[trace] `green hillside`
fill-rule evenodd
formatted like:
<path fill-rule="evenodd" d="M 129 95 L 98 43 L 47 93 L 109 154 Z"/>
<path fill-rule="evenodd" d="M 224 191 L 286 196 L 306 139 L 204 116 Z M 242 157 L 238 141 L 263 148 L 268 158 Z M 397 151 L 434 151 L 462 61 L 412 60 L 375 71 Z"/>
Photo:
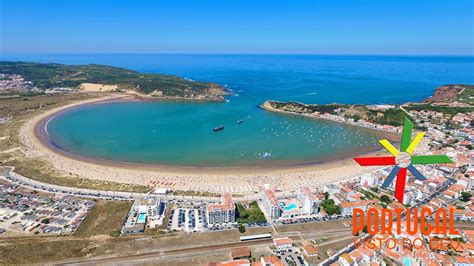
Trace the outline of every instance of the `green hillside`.
<path fill-rule="evenodd" d="M 82 83 L 94 83 L 112 85 L 117 85 L 120 90 L 133 90 L 141 93 L 148 94 L 157 90 L 161 92 L 163 97 L 204 98 L 221 98 L 225 93 L 223 89 L 216 84 L 205 82 L 197 82 L 170 75 L 141 73 L 131 70 L 110 66 L 93 64 L 85 65 L 67 65 L 52 63 L 14 62 L 0 62 L 0 73 L 7 74 L 17 74 L 22 76 L 25 80 L 33 82 L 33 85 L 42 89 L 48 89 L 58 87 L 70 87 L 74 88 L 78 86 Z"/>

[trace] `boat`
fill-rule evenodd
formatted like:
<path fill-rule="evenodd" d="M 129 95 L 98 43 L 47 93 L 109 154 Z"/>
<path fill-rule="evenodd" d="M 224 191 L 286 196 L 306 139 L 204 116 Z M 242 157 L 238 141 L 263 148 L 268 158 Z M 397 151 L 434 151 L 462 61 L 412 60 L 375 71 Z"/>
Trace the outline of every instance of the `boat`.
<path fill-rule="evenodd" d="M 243 123 L 243 120 L 239 120 L 238 119 L 237 124 L 239 124 Z"/>
<path fill-rule="evenodd" d="M 212 130 L 215 132 L 220 131 L 224 129 L 224 126 L 219 126 L 217 127 L 216 127 Z"/>
<path fill-rule="evenodd" d="M 260 160 L 261 159 L 268 159 L 274 157 L 272 153 L 268 152 L 263 152 L 265 153 L 259 153 Z"/>

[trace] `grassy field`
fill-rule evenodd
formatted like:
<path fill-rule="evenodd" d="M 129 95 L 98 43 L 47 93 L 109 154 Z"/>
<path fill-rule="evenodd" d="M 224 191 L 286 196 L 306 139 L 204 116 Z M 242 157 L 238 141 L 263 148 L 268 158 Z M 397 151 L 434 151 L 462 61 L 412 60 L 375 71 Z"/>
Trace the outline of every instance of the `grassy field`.
<path fill-rule="evenodd" d="M 36 263 L 50 261 L 55 261 L 69 258 L 72 256 L 82 257 L 93 251 L 94 247 L 91 246 L 91 240 L 76 239 L 72 239 L 65 241 L 61 241 L 59 237 L 54 239 L 43 238 L 39 239 L 18 239 L 0 247 L 0 264 L 23 264 Z"/>
<path fill-rule="evenodd" d="M 474 86 L 469 86 L 469 88 L 467 88 L 464 90 L 462 92 L 459 96 L 459 101 L 467 103 L 471 105 L 474 105 Z"/>
<path fill-rule="evenodd" d="M 101 235 L 117 236 L 117 232 L 119 232 L 123 222 L 128 212 L 132 205 L 132 202 L 99 201 L 94 205 L 94 206 L 83 222 L 81 224 L 78 229 L 73 236 L 80 237 L 88 237 L 92 236 Z"/>
<path fill-rule="evenodd" d="M 238 203 L 237 205 L 238 211 L 237 221 L 240 223 L 252 223 L 267 222 L 263 213 L 260 209 L 256 201 L 252 201 L 249 205 L 249 207 L 245 208 L 242 204 Z"/>

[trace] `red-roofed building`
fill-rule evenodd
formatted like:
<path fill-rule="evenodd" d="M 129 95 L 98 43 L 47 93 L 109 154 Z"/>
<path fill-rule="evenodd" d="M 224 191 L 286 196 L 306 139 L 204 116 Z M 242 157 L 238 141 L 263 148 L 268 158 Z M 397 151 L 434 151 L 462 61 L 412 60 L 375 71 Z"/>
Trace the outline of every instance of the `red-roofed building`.
<path fill-rule="evenodd" d="M 221 262 L 215 263 L 208 263 L 207 266 L 249 266 L 251 265 L 249 260 L 245 259 L 241 259 L 237 260 L 233 260 Z"/>
<path fill-rule="evenodd" d="M 464 186 L 460 184 L 455 184 L 451 186 L 447 189 L 449 190 L 459 194 L 464 191 L 466 190 L 466 186 Z"/>
<path fill-rule="evenodd" d="M 273 239 L 273 242 L 276 248 L 279 249 L 283 249 L 290 248 L 292 247 L 294 242 L 291 238 L 286 237 L 284 238 L 279 238 Z"/>
<path fill-rule="evenodd" d="M 451 262 L 451 257 L 447 255 L 439 254 L 435 254 L 436 259 L 443 265 L 453 265 L 452 260 Z"/>
<path fill-rule="evenodd" d="M 354 261 L 355 264 L 359 264 L 362 263 L 363 259 L 363 256 L 361 252 L 357 249 L 354 250 L 349 253 L 349 254 Z"/>
<path fill-rule="evenodd" d="M 276 196 L 272 190 L 267 189 L 262 191 L 262 203 L 266 212 L 271 219 L 277 219 L 281 216 L 282 212 L 279 202 Z"/>
<path fill-rule="evenodd" d="M 340 256 L 339 257 L 338 261 L 340 265 L 349 266 L 355 265 L 353 258 L 349 255 L 350 254 L 345 253 Z"/>
<path fill-rule="evenodd" d="M 459 256 L 455 256 L 454 258 L 453 256 L 454 262 L 455 260 L 456 265 L 473 265 L 474 263 L 474 258 L 463 257 Z"/>
<path fill-rule="evenodd" d="M 206 210 L 207 220 L 209 224 L 230 223 L 235 222 L 235 206 L 233 202 L 232 197 L 229 193 L 222 194 L 221 202 L 218 204 L 211 204 L 207 206 Z"/>
<path fill-rule="evenodd" d="M 363 245 L 362 245 L 357 248 L 361 253 L 363 256 L 363 260 L 366 262 L 371 262 L 375 260 L 376 256 L 376 255 L 374 251 L 375 250 L 369 249 Z"/>
<path fill-rule="evenodd" d="M 273 255 L 268 256 L 262 257 L 261 258 L 260 262 L 262 266 L 283 266 L 284 264 L 279 260 L 277 256 Z M 255 266 L 257 266 L 256 264 Z"/>
<path fill-rule="evenodd" d="M 310 257 L 317 256 L 318 254 L 318 252 L 316 248 L 312 245 L 305 245 L 303 246 L 304 252 L 305 254 Z"/>

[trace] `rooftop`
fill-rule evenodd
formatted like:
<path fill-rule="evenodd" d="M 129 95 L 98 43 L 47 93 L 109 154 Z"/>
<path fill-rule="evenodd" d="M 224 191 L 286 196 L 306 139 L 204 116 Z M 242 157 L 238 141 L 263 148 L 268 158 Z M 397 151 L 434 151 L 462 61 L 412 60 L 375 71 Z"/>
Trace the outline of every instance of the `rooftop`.
<path fill-rule="evenodd" d="M 284 238 L 277 238 L 273 240 L 273 241 L 275 245 L 275 246 L 288 245 L 293 245 L 294 242 L 293 241 L 291 238 L 286 237 Z"/>

